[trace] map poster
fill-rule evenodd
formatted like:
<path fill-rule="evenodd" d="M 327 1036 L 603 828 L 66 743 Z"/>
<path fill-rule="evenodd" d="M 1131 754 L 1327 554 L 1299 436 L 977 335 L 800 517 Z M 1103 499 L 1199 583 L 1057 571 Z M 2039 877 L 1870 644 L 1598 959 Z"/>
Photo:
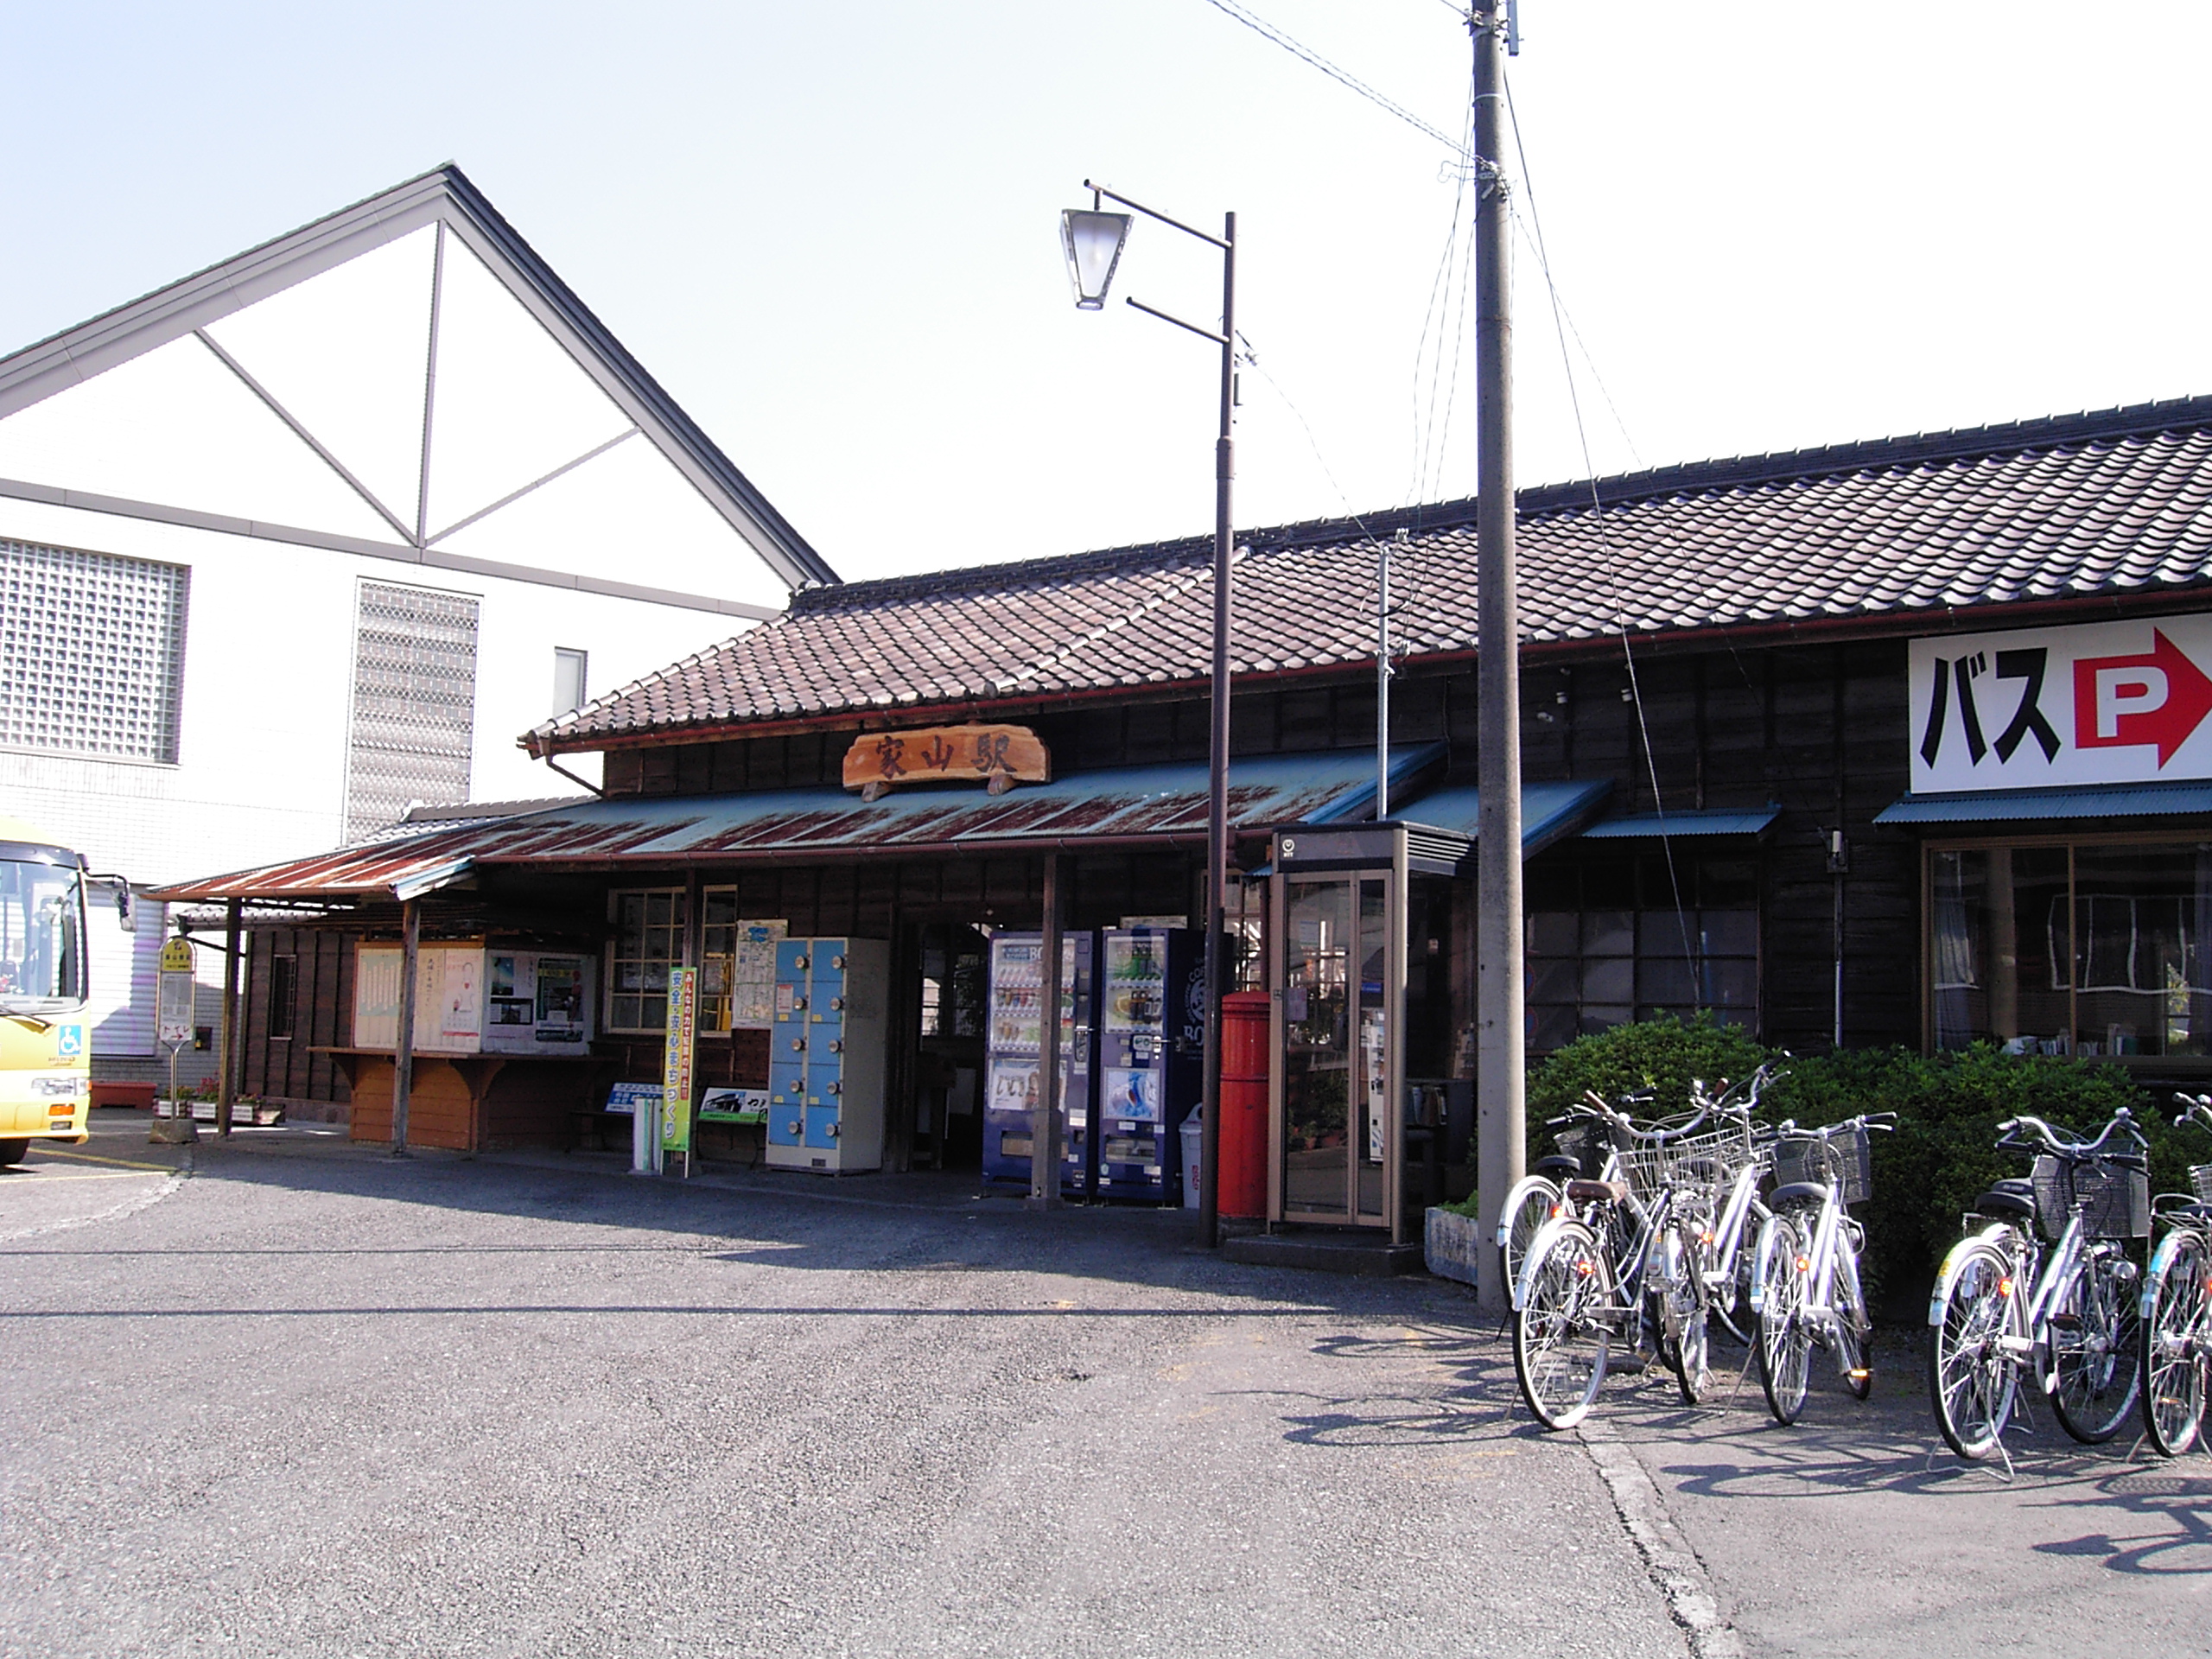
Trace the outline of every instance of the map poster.
<path fill-rule="evenodd" d="M 663 1085 L 663 1150 L 689 1153 L 691 1128 L 693 1058 L 695 1050 L 698 975 L 696 968 L 672 967 L 669 971 L 666 1033 Z"/>

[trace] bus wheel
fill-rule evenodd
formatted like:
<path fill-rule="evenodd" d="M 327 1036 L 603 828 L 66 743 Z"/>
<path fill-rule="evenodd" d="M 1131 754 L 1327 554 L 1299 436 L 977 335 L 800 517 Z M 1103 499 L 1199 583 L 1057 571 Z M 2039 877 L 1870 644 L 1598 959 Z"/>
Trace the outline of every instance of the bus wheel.
<path fill-rule="evenodd" d="M 11 1166 L 22 1163 L 28 1153 L 29 1143 L 29 1137 L 0 1138 L 0 1166 Z"/>

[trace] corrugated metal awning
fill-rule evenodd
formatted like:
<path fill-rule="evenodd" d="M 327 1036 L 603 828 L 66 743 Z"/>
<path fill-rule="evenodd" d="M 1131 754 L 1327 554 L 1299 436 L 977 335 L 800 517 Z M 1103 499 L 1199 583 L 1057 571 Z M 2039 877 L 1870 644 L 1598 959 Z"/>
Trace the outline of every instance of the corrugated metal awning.
<path fill-rule="evenodd" d="M 1876 816 L 1874 823 L 1886 824 L 2031 822 L 2156 816 L 2212 815 L 2212 782 L 2119 784 L 2025 790 L 1976 791 L 1904 796 Z"/>
<path fill-rule="evenodd" d="M 1582 830 L 1582 839 L 1618 839 L 1669 838 L 1678 836 L 1755 836 L 1764 833 L 1781 814 L 1779 807 L 1770 806 L 1753 810 L 1698 810 L 1662 814 L 1639 814 L 1605 818 Z"/>
<path fill-rule="evenodd" d="M 464 880 L 479 870 L 519 867 L 599 870 L 837 858 L 868 853 L 971 853 L 1203 843 L 1207 819 L 1208 769 L 1202 762 L 1084 772 L 991 798 L 977 788 L 897 790 L 872 804 L 834 786 L 723 795 L 590 800 L 514 817 L 442 828 L 161 889 L 156 897 L 189 903 L 219 899 L 403 898 Z M 1230 766 L 1228 806 L 1233 831 L 1262 834 L 1284 823 L 1344 822 L 1371 810 L 1376 786 L 1371 750 L 1241 757 Z M 1441 761 L 1445 746 L 1435 742 L 1393 754 L 1393 790 Z"/>
<path fill-rule="evenodd" d="M 1521 804 L 1522 855 L 1529 858 L 1582 826 L 1600 810 L 1613 787 L 1610 779 L 1581 782 L 1523 782 Z M 1412 829 L 1436 830 L 1472 843 L 1478 838 L 1480 791 L 1471 785 L 1444 788 L 1395 814 Z"/>

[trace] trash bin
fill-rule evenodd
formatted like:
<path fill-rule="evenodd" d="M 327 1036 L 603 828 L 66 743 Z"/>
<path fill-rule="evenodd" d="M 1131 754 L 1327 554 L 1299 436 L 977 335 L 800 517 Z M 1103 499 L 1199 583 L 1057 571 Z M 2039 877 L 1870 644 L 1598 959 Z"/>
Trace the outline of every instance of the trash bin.
<path fill-rule="evenodd" d="M 1182 1170 L 1182 1203 L 1185 1209 L 1200 1208 L 1203 1123 L 1203 1107 L 1192 1109 L 1180 1126 Z"/>
<path fill-rule="evenodd" d="M 1268 1052 L 1271 1038 L 1270 995 L 1263 990 L 1232 993 L 1223 998 L 1222 1124 L 1218 1147 L 1218 1213 L 1224 1217 L 1260 1219 L 1266 1216 L 1268 1185 Z"/>

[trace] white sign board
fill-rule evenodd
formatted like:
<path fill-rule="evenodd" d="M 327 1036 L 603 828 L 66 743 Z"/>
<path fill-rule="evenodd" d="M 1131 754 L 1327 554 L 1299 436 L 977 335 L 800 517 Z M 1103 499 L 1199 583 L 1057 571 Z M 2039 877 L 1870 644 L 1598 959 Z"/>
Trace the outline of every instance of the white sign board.
<path fill-rule="evenodd" d="M 1908 732 L 1911 788 L 1915 794 L 2212 778 L 2212 615 L 2183 616 L 2028 631 L 1914 639 L 1910 645 Z"/>
<path fill-rule="evenodd" d="M 189 969 L 182 971 L 165 969 L 158 974 L 157 1034 L 160 1043 L 175 1047 L 194 1041 L 195 975 Z"/>

